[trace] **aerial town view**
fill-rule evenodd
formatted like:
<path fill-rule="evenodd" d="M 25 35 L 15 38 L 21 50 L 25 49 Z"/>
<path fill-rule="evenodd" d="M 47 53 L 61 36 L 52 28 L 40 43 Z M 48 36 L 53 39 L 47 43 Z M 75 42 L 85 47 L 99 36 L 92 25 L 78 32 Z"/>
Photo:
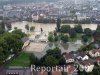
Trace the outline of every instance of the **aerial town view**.
<path fill-rule="evenodd" d="M 100 75 L 100 0 L 0 0 L 0 75 Z"/>

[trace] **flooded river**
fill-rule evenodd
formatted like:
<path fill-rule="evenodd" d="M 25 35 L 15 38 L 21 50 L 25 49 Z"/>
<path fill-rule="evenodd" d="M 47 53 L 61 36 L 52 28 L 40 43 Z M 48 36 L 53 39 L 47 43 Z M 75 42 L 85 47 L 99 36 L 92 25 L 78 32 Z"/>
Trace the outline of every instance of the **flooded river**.
<path fill-rule="evenodd" d="M 21 29 L 25 32 L 26 32 L 25 25 L 29 24 L 27 25 L 31 26 L 35 26 L 35 31 L 40 31 L 40 28 L 44 28 L 42 29 L 46 32 L 50 32 L 55 30 L 56 24 L 46 24 L 40 23 L 28 22 L 25 21 L 21 22 L 16 22 L 12 23 L 12 29 L 14 29 L 14 27 L 18 27 L 16 28 Z M 85 29 L 85 28 L 89 28 L 93 30 L 95 30 L 97 28 L 97 24 L 82 24 L 82 28 Z M 70 25 L 72 27 L 76 26 L 74 25 L 76 24 L 67 24 L 65 25 Z"/>

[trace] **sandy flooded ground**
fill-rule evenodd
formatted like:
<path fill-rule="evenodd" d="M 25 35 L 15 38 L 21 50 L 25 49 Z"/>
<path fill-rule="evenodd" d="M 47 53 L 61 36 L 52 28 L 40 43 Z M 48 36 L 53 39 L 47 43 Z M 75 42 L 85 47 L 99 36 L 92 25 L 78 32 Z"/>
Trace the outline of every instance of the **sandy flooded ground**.
<path fill-rule="evenodd" d="M 35 43 L 34 42 L 30 43 L 30 44 L 26 49 L 27 52 L 42 52 L 47 45 L 46 43 Z"/>
<path fill-rule="evenodd" d="M 16 26 L 18 29 L 22 29 L 23 32 L 27 32 L 26 28 L 25 30 L 25 25 L 29 24 L 27 25 L 31 26 L 35 26 L 35 31 L 30 33 L 32 33 L 32 37 L 34 32 L 34 36 L 36 32 L 36 34 L 39 33 L 40 33 L 40 28 L 43 28 L 43 30 L 47 35 L 49 31 L 50 32 L 51 32 L 55 30 L 56 26 L 56 24 L 47 24 L 37 23 L 29 22 L 23 21 L 25 22 L 18 22 L 12 23 L 12 28 L 13 30 Z M 35 55 L 36 56 L 39 58 L 40 58 L 45 55 L 47 50 L 51 48 L 51 47 L 48 46 L 48 43 L 38 43 L 40 42 L 36 43 L 33 42 L 33 44 L 32 42 L 26 50 L 28 52 L 33 52 Z M 59 48 L 61 49 L 62 53 L 68 51 L 66 52 L 74 51 L 78 50 L 80 48 L 81 44 L 77 44 L 69 43 L 68 46 L 69 44 L 68 49 L 64 49 L 60 44 Z M 82 24 L 82 28 L 85 29 L 85 28 L 89 28 L 93 30 L 96 30 L 97 26 L 97 24 Z M 64 25 L 70 25 L 72 27 L 76 26 L 74 25 L 76 24 L 61 24 Z"/>

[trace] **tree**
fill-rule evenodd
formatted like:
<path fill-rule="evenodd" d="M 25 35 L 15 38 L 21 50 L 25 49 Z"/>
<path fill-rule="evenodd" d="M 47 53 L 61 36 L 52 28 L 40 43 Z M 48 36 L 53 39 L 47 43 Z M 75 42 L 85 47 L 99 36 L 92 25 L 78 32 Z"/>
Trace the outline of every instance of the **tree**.
<path fill-rule="evenodd" d="M 42 65 L 49 66 L 53 66 L 61 64 L 64 64 L 65 62 L 62 55 L 61 56 L 61 51 L 57 46 L 56 48 L 47 50 L 46 55 L 45 56 L 41 58 L 41 61 Z"/>
<path fill-rule="evenodd" d="M 61 26 L 61 32 L 64 33 L 68 33 L 69 32 L 71 27 L 68 25 L 65 25 Z"/>
<path fill-rule="evenodd" d="M 53 42 L 54 40 L 53 35 L 49 35 L 48 38 L 49 42 Z"/>
<path fill-rule="evenodd" d="M 20 29 L 16 29 L 18 30 L 15 30 L 11 33 L 20 35 L 21 38 L 27 35 L 24 34 L 26 33 L 23 33 Z"/>
<path fill-rule="evenodd" d="M 99 30 L 100 32 L 100 25 L 97 25 L 97 30 L 96 28 L 97 32 Z"/>
<path fill-rule="evenodd" d="M 14 54 L 17 54 L 19 51 L 20 50 L 22 49 L 23 43 L 21 40 L 22 39 L 17 39 L 17 37 L 16 37 L 10 33 L 9 33 L 5 35 L 4 34 L 4 38 L 8 46 L 8 48 L 9 52 L 12 48 Z"/>
<path fill-rule="evenodd" d="M 15 54 L 18 54 L 21 49 L 22 49 L 23 43 L 21 39 L 24 35 L 24 33 L 20 32 L 22 31 L 16 30 L 11 33 L 9 33 L 7 32 L 2 34 L 2 36 L 0 36 L 0 63 L 3 59 L 4 61 L 9 55 L 13 53 L 13 54 L 17 55 Z"/>
<path fill-rule="evenodd" d="M 96 30 L 93 34 L 95 41 L 100 41 L 100 25 L 98 25 Z"/>
<path fill-rule="evenodd" d="M 68 42 L 68 36 L 67 35 L 63 35 L 62 34 L 61 39 L 64 43 Z"/>
<path fill-rule="evenodd" d="M 57 30 L 59 33 L 61 24 L 61 19 L 59 17 L 57 20 L 56 26 L 57 24 Z"/>
<path fill-rule="evenodd" d="M 34 31 L 35 27 L 33 25 L 31 28 L 30 26 L 30 31 Z"/>
<path fill-rule="evenodd" d="M 16 30 L 19 28 L 15 27 L 13 28 Z"/>
<path fill-rule="evenodd" d="M 42 23 L 49 23 L 50 21 L 50 19 L 46 18 L 40 18 L 40 20 L 39 18 L 37 22 Z"/>
<path fill-rule="evenodd" d="M 96 30 L 94 33 L 95 40 L 99 40 L 100 42 L 100 30 Z"/>
<path fill-rule="evenodd" d="M 63 56 L 59 59 L 59 65 L 63 65 L 67 63 L 66 62 Z"/>
<path fill-rule="evenodd" d="M 57 59 L 54 57 L 50 55 L 51 56 L 47 56 L 44 61 L 44 65 L 49 66 L 55 66 L 59 64 Z"/>
<path fill-rule="evenodd" d="M 71 30 L 70 28 L 69 34 L 71 38 L 77 37 L 76 36 L 76 31 L 72 28 Z"/>
<path fill-rule="evenodd" d="M 35 56 L 33 53 L 30 55 L 30 65 L 34 65 L 33 64 L 37 66 L 41 65 L 40 64 L 40 62 L 38 58 L 36 57 Z"/>
<path fill-rule="evenodd" d="M 27 25 L 29 24 L 25 25 L 26 30 L 29 30 L 29 25 Z"/>
<path fill-rule="evenodd" d="M 82 37 L 83 42 L 86 42 L 84 43 L 88 42 L 88 36 L 84 35 Z"/>
<path fill-rule="evenodd" d="M 5 33 L 5 30 L 0 28 L 0 34 L 1 34 Z"/>
<path fill-rule="evenodd" d="M 4 51 L 2 47 L 0 47 L 0 65 L 5 59 Z"/>
<path fill-rule="evenodd" d="M 0 24 L 0 34 L 3 34 L 5 31 L 5 24 L 6 23 L 2 22 Z"/>
<path fill-rule="evenodd" d="M 46 55 L 48 56 L 51 55 L 56 58 L 59 59 L 61 56 L 61 50 L 57 47 L 53 49 L 50 49 L 48 50 Z"/>
<path fill-rule="evenodd" d="M 54 41 L 57 42 L 58 40 L 58 36 L 54 36 Z"/>
<path fill-rule="evenodd" d="M 74 28 L 77 33 L 82 33 L 83 31 L 82 26 L 80 25 L 76 25 L 75 28 Z"/>
<path fill-rule="evenodd" d="M 57 36 L 57 32 L 55 30 L 54 32 L 54 36 Z"/>
<path fill-rule="evenodd" d="M 10 52 L 8 50 L 8 45 L 5 39 L 4 38 L 0 38 L 0 47 L 2 47 L 4 51 L 3 51 L 5 56 L 7 57 L 8 56 Z"/>
<path fill-rule="evenodd" d="M 90 28 L 86 28 L 85 30 L 84 28 L 84 33 L 88 36 L 92 36 L 92 30 Z"/>
<path fill-rule="evenodd" d="M 41 32 L 42 34 L 43 32 L 43 28 L 40 28 Z"/>

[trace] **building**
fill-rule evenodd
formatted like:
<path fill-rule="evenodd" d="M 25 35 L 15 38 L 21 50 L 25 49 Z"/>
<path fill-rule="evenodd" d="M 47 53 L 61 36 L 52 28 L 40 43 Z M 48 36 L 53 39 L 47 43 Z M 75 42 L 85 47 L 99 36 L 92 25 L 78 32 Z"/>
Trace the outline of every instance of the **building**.
<path fill-rule="evenodd" d="M 84 70 L 88 73 L 93 71 L 94 65 L 94 64 L 93 60 L 89 59 L 90 60 L 79 61 L 79 69 L 80 71 L 84 71 Z"/>
<path fill-rule="evenodd" d="M 89 55 L 92 57 L 99 57 L 100 55 L 100 49 L 95 49 L 90 51 L 89 50 Z"/>
<path fill-rule="evenodd" d="M 74 63 L 75 60 L 73 55 L 69 53 L 66 53 L 63 55 L 66 61 L 66 63 Z"/>
<path fill-rule="evenodd" d="M 30 68 L 26 68 L 18 67 L 14 67 L 6 69 L 5 75 L 32 75 L 31 70 Z"/>
<path fill-rule="evenodd" d="M 100 56 L 96 58 L 97 63 L 100 67 Z"/>
<path fill-rule="evenodd" d="M 82 61 L 90 59 L 89 58 L 89 56 L 83 52 L 79 52 L 77 55 L 77 57 L 75 57 L 79 60 L 83 60 Z"/>

